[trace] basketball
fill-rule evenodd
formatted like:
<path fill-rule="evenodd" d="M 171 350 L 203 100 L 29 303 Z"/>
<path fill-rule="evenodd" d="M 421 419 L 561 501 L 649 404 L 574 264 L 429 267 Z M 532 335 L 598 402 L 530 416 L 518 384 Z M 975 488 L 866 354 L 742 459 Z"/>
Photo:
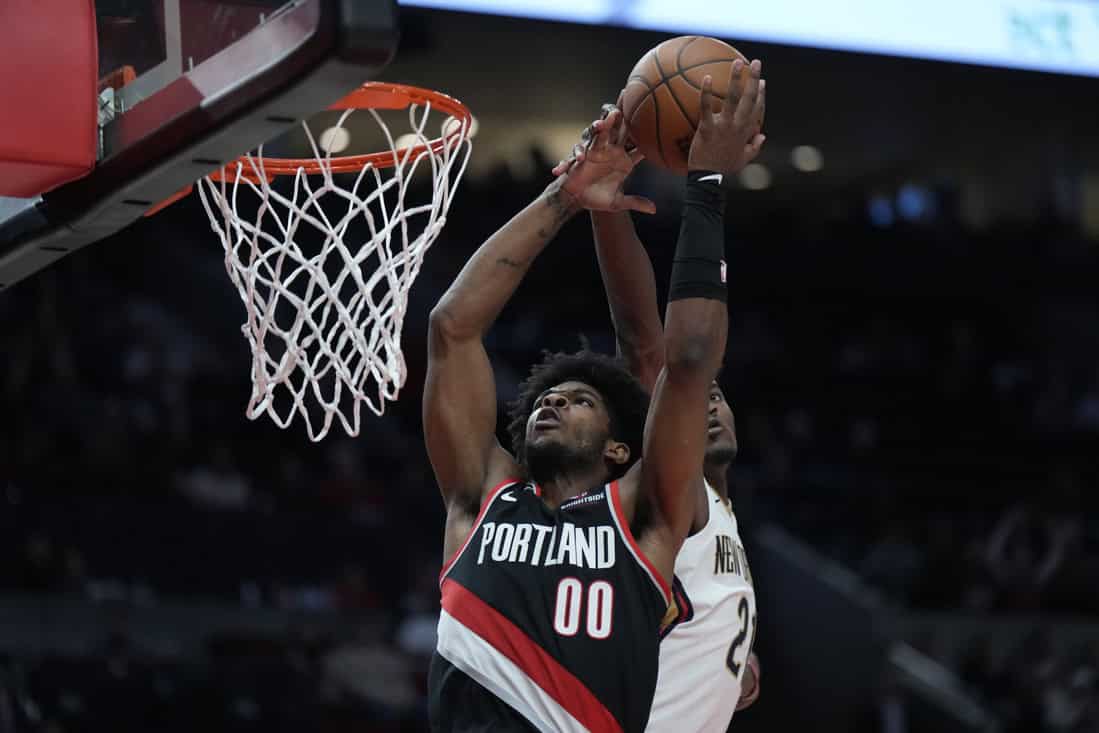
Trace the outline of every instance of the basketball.
<path fill-rule="evenodd" d="M 644 54 L 631 71 L 619 102 L 630 137 L 649 161 L 681 174 L 686 174 L 689 150 L 697 124 L 702 80 L 707 75 L 712 76 L 712 92 L 718 103 L 727 97 L 732 64 L 737 58 L 748 64 L 748 59 L 735 48 L 717 39 L 701 36 L 680 36 L 663 42 Z M 742 76 L 746 80 L 750 72 L 746 65 Z"/>

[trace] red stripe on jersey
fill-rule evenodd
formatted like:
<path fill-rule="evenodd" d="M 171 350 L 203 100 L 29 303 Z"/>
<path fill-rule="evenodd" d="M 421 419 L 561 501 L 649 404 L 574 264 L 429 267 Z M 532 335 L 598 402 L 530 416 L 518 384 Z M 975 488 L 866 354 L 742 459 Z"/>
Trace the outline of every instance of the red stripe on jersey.
<path fill-rule="evenodd" d="M 503 488 L 518 483 L 517 479 L 509 479 L 500 483 L 491 490 L 487 499 L 483 501 L 479 512 L 474 522 L 466 539 L 460 548 L 451 557 L 444 565 L 440 572 L 439 579 L 441 585 L 446 575 L 463 553 L 477 530 L 487 510 L 493 501 Z"/>
<path fill-rule="evenodd" d="M 629 523 L 622 510 L 620 502 L 618 480 L 610 482 L 610 502 L 623 536 L 635 556 L 647 571 L 663 595 L 666 605 L 670 605 L 673 599 L 668 583 L 647 557 L 638 544 L 630 528 Z"/>
<path fill-rule="evenodd" d="M 594 733 L 621 733 L 621 726 L 610 712 L 581 681 L 513 623 L 462 585 L 452 579 L 445 579 L 442 589 L 442 607 L 454 618 L 512 662 L 533 682 L 586 728 Z"/>

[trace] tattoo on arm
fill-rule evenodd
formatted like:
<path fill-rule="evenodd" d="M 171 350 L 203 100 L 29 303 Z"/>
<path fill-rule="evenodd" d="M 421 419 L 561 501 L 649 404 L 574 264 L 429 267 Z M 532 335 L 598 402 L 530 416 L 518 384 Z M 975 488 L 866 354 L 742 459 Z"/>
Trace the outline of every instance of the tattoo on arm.
<path fill-rule="evenodd" d="M 520 269 L 524 267 L 524 263 L 518 262 L 514 260 L 510 259 L 506 257 L 502 257 L 497 260 L 497 264 L 506 266 L 515 269 Z"/>
<path fill-rule="evenodd" d="M 559 182 L 549 193 L 546 200 L 553 213 L 553 221 L 549 227 L 539 229 L 538 235 L 547 240 L 551 239 L 571 216 L 576 213 L 578 208 L 574 199 L 568 194 L 562 190 L 562 186 Z"/>

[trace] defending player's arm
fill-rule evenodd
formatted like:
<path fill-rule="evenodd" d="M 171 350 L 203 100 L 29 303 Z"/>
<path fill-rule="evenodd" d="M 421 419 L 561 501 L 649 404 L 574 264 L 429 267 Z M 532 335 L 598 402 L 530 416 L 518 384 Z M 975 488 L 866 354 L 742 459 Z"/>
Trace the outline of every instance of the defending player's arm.
<path fill-rule="evenodd" d="M 638 160 L 628 158 L 611 166 L 582 166 L 553 182 L 542 195 L 482 244 L 432 311 L 429 328 L 428 368 L 423 407 L 425 438 L 429 455 L 445 502 L 453 509 L 458 501 L 468 509 L 477 507 L 484 492 L 503 479 L 518 475 L 516 463 L 495 438 L 496 406 L 494 378 L 482 339 L 518 286 L 533 261 L 567 220 L 581 208 L 615 210 L 629 208 L 650 209 L 651 203 L 622 194 L 621 185 Z M 605 135 L 594 142 L 593 150 L 602 150 L 607 144 Z"/>
<path fill-rule="evenodd" d="M 647 392 L 651 393 L 664 362 L 663 328 L 658 309 L 655 277 L 650 260 L 636 232 L 629 211 L 610 212 L 592 210 L 591 216 L 596 252 L 615 330 L 618 353 Z M 608 129 L 607 119 L 618 107 L 604 103 L 601 118 L 584 131 L 581 142 L 574 148 L 572 157 L 558 163 L 553 170 L 554 175 L 562 175 L 581 162 L 588 162 L 588 145 L 595 134 Z M 623 144 L 607 147 L 606 156 L 637 157 L 638 151 L 627 152 Z M 647 213 L 656 212 L 652 204 Z M 626 133 L 617 130 L 619 138 Z"/>
<path fill-rule="evenodd" d="M 724 237 L 725 179 L 742 167 L 744 159 L 756 156 L 763 138 L 754 131 L 765 101 L 760 62 L 752 62 L 746 83 L 741 81 L 743 62 L 734 62 L 730 88 L 741 91 L 736 105 L 726 103 L 718 114 L 711 112 L 712 79 L 705 77 L 701 96 L 700 122 L 691 145 L 686 202 L 674 260 L 665 320 L 665 366 L 657 380 L 647 421 L 642 461 L 639 469 L 639 496 L 651 502 L 653 520 L 642 542 L 655 565 L 670 577 L 676 553 L 687 534 L 693 515 L 693 503 L 686 500 L 687 492 L 700 490 L 707 437 L 704 430 L 710 385 L 721 364 L 725 349 L 727 326 Z"/>
<path fill-rule="evenodd" d="M 655 276 L 650 259 L 636 231 L 631 214 L 627 212 L 591 211 L 591 218 L 597 257 L 615 331 L 618 352 L 645 389 L 651 394 L 664 363 L 663 327 L 658 308 Z M 593 123 L 592 129 L 597 131 L 605 123 L 606 117 L 615 109 L 615 105 L 603 105 L 603 119 Z"/>
<path fill-rule="evenodd" d="M 618 351 L 645 389 L 651 393 L 664 363 L 664 341 L 663 328 L 658 309 L 655 277 L 651 262 L 637 234 L 630 214 L 626 212 L 593 212 L 591 216 L 597 256 L 615 331 Z"/>

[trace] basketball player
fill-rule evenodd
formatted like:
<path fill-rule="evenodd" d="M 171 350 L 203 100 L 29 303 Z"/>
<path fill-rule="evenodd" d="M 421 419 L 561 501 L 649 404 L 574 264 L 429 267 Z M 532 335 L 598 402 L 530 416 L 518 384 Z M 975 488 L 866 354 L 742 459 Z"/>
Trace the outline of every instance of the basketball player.
<path fill-rule="evenodd" d="M 678 612 L 662 632 L 658 683 L 648 731 L 725 731 L 735 711 L 751 705 L 759 695 L 759 663 L 751 649 L 756 629 L 756 608 L 752 580 L 728 494 L 727 473 L 737 453 L 734 415 L 716 379 L 711 386 L 704 473 L 707 482 L 697 492 L 690 533 L 676 559 L 673 592 Z M 618 351 L 646 389 L 652 389 L 664 362 L 663 334 L 657 304 L 654 272 L 628 212 L 591 211 L 596 249 L 617 335 Z M 578 161 L 616 166 L 615 156 L 629 155 L 624 149 L 587 150 L 590 139 L 606 125 L 605 118 L 617 108 L 605 104 L 602 117 L 586 130 L 572 158 L 557 165 L 553 173 L 563 174 Z M 766 137 L 756 134 L 742 160 L 745 165 L 756 157 Z"/>
<path fill-rule="evenodd" d="M 742 62 L 734 65 L 732 83 L 742 86 L 739 104 L 711 113 L 711 79 L 703 83 L 700 126 L 691 147 L 687 199 L 665 321 L 665 366 L 657 377 L 639 441 L 640 420 L 632 419 L 645 394 L 622 370 L 588 354 L 552 358 L 535 369 L 512 413 L 513 454 L 502 449 L 495 436 L 495 385 L 483 337 L 537 255 L 578 209 L 654 211 L 651 202 L 625 195 L 620 188 L 639 155 L 613 155 L 614 166 L 577 164 L 480 247 L 432 312 L 424 416 L 426 446 L 447 508 L 439 638 L 429 677 L 429 711 L 435 731 L 541 730 L 546 731 L 642 731 L 647 723 L 657 676 L 659 628 L 672 599 L 667 580 L 695 513 L 693 496 L 702 490 L 706 437 L 703 433 L 711 383 L 723 357 L 727 322 L 722 262 L 724 191 L 713 181 L 741 168 L 754 118 L 763 104 L 759 61 L 741 85 Z M 592 142 L 593 153 L 623 149 L 621 115 L 615 110 Z"/>

